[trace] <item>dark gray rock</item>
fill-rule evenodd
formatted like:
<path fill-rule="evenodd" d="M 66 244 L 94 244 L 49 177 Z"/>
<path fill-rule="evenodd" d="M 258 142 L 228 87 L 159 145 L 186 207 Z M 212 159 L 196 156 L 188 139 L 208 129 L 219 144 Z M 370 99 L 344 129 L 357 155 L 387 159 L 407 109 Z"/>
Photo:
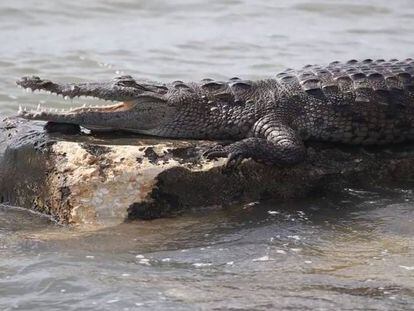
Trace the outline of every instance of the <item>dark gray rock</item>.
<path fill-rule="evenodd" d="M 223 171 L 224 159 L 208 161 L 199 156 L 203 151 L 212 147 L 216 143 L 204 141 L 181 141 L 132 136 L 127 137 L 113 134 L 107 136 L 65 135 L 57 132 L 45 133 L 42 125 L 14 118 L 3 120 L 0 124 L 0 202 L 32 209 L 51 215 L 61 223 L 92 225 L 113 225 L 135 217 L 147 219 L 173 215 L 192 208 L 229 205 L 235 203 L 246 203 L 259 200 L 287 200 L 303 198 L 309 195 L 335 193 L 346 187 L 368 187 L 385 185 L 392 182 L 402 182 L 413 177 L 414 169 L 414 149 L 412 145 L 402 145 L 384 148 L 377 147 L 363 148 L 313 143 L 307 146 L 308 158 L 304 163 L 288 168 L 262 165 L 250 160 L 243 162 L 239 169 L 230 173 Z"/>

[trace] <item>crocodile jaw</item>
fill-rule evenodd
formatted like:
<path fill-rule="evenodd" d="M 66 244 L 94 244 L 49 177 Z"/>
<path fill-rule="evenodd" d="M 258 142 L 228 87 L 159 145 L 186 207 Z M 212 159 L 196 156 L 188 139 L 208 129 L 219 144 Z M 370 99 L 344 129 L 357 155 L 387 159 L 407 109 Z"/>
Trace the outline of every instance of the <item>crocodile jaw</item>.
<path fill-rule="evenodd" d="M 67 118 L 68 122 L 71 116 L 73 117 L 81 114 L 94 113 L 103 113 L 126 112 L 132 110 L 135 105 L 135 103 L 131 101 L 127 102 L 119 102 L 115 104 L 96 106 L 86 106 L 85 103 L 82 107 L 76 108 L 63 109 L 49 108 L 43 107 L 39 104 L 36 109 L 29 109 L 25 107 L 19 106 L 18 115 L 23 118 L 31 120 L 56 121 Z"/>
<path fill-rule="evenodd" d="M 23 118 L 34 120 L 40 120 L 58 123 L 65 123 L 76 124 L 88 128 L 96 128 L 108 130 L 121 130 L 125 129 L 137 132 L 152 130 L 162 125 L 170 117 L 173 110 L 168 104 L 164 96 L 168 89 L 165 85 L 153 82 L 137 81 L 130 76 L 122 76 L 109 80 L 98 82 L 66 83 L 58 83 L 34 76 L 20 78 L 16 83 L 27 90 L 47 92 L 68 98 L 83 97 L 93 97 L 103 101 L 110 101 L 109 105 L 94 106 L 64 109 L 46 109 L 39 106 L 32 111 L 25 108 L 19 108 L 18 115 Z"/>
<path fill-rule="evenodd" d="M 137 133 L 150 134 L 153 130 L 159 128 L 164 122 L 170 110 L 163 105 L 156 102 L 146 102 L 136 101 L 131 101 L 121 102 L 114 104 L 100 106 L 73 108 L 65 110 L 65 109 L 60 110 L 51 108 L 47 109 L 40 106 L 33 110 L 29 110 L 26 108 L 19 107 L 18 115 L 23 118 L 31 120 L 37 120 L 60 123 L 76 124 L 88 129 L 98 131 L 119 130 L 123 130 Z"/>

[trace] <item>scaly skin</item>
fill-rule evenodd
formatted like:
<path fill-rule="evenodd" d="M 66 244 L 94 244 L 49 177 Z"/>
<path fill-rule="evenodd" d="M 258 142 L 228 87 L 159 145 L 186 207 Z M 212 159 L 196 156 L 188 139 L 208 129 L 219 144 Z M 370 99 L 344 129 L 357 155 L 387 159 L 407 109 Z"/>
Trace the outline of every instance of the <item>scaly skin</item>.
<path fill-rule="evenodd" d="M 403 61 L 393 60 L 388 61 L 367 59 L 363 61 L 333 62 L 326 66 L 309 65 L 300 70 L 289 69 L 276 75 L 273 79 L 250 81 L 233 78 L 226 82 L 222 82 L 206 79 L 198 83 L 184 83 L 180 81 L 164 84 L 137 81 L 129 76 L 123 76 L 107 82 L 72 84 L 59 84 L 36 77 L 24 78 L 17 82 L 20 86 L 34 90 L 43 90 L 70 97 L 87 96 L 122 102 L 111 106 L 90 108 L 80 108 L 58 113 L 48 112 L 41 109 L 35 111 L 19 110 L 20 116 L 27 119 L 76 124 L 95 130 L 123 130 L 165 137 L 218 140 L 231 139 L 235 143 L 214 148 L 204 155 L 209 158 L 228 157 L 228 166 L 238 165 L 243 158 L 251 158 L 268 164 L 292 165 L 305 160 L 306 152 L 303 142 L 308 139 L 365 145 L 395 143 L 414 139 L 414 60 L 408 59 Z"/>

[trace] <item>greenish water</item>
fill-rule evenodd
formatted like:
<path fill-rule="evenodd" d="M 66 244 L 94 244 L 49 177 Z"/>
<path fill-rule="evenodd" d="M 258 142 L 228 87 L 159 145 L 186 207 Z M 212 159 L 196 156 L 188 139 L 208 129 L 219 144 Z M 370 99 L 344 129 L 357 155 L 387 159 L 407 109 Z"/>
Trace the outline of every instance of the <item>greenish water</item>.
<path fill-rule="evenodd" d="M 55 224 L 46 217 L 6 206 L 0 207 L 0 310 L 330 310 L 414 310 L 414 197 L 411 187 L 401 185 L 400 188 L 371 190 L 345 189 L 342 198 L 321 198 L 286 204 L 263 204 L 252 207 L 235 206 L 227 209 L 194 211 L 181 217 L 145 222 L 134 222 L 96 232 L 83 232 Z M 282 68 L 354 58 L 400 58 L 413 57 L 414 2 L 410 1 L 240 1 L 236 0 L 214 1 L 141 1 L 123 0 L 61 1 L 20 0 L 0 2 L 0 114 L 11 116 L 19 104 L 37 106 L 38 102 L 62 107 L 68 104 L 63 99 L 41 94 L 27 94 L 15 87 L 14 82 L 20 76 L 33 74 L 61 81 L 74 80 L 108 79 L 119 73 L 163 81 L 172 79 L 195 80 L 207 77 L 222 79 L 235 76 L 251 78 L 270 77 Z"/>
<path fill-rule="evenodd" d="M 129 223 L 117 227 L 90 233 L 58 226 L 47 219 L 21 210 L 5 207 L 0 210 L 0 305 L 7 310 L 215 310 L 410 310 L 414 302 L 414 244 L 413 240 L 414 198 L 412 191 L 396 190 L 392 196 L 349 189 L 339 201 L 323 199 L 287 204 L 256 206 L 252 209 L 239 206 L 221 210 L 197 211 L 178 218 Z"/>

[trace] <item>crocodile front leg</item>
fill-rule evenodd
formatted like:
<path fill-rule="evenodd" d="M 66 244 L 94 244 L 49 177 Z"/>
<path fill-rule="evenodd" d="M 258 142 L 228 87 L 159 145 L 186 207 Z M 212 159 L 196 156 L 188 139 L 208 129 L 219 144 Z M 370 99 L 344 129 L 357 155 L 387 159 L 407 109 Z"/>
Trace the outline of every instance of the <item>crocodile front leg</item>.
<path fill-rule="evenodd" d="M 270 165 L 288 166 L 302 162 L 306 156 L 306 150 L 303 143 L 294 130 L 277 117 L 271 116 L 265 116 L 256 122 L 252 130 L 252 137 L 241 140 L 226 146 L 219 146 L 207 151 L 204 156 L 210 159 L 222 157 L 227 157 L 226 169 L 233 169 L 239 165 L 244 158 L 251 158 L 258 162 Z"/>

